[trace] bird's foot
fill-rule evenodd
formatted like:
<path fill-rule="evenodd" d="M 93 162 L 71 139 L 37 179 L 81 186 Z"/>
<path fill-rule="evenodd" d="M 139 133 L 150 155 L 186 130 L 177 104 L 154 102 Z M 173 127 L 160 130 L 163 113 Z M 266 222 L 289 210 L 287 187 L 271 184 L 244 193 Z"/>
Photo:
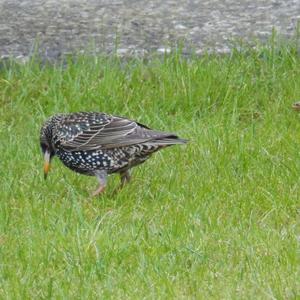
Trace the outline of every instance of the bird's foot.
<path fill-rule="evenodd" d="M 91 196 L 94 197 L 104 192 L 105 190 L 105 186 L 100 185 L 97 190 L 92 193 Z"/>
<path fill-rule="evenodd" d="M 124 186 L 124 184 L 120 184 L 116 187 L 115 187 L 112 193 L 113 196 L 117 196 L 115 195 L 118 194 Z"/>

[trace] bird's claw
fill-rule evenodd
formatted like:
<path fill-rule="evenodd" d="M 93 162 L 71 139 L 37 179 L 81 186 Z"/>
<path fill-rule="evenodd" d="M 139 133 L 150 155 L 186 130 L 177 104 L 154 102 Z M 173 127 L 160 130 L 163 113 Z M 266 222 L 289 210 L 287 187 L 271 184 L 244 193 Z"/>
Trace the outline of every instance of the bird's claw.
<path fill-rule="evenodd" d="M 94 197 L 104 192 L 105 190 L 105 186 L 102 186 L 100 185 L 97 190 L 92 193 L 91 196 Z"/>

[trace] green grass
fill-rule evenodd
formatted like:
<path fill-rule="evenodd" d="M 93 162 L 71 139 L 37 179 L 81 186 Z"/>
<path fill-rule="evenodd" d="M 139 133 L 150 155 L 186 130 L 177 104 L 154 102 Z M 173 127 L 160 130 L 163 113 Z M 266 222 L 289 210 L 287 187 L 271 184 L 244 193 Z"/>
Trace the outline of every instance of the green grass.
<path fill-rule="evenodd" d="M 80 57 L 65 64 L 47 65 L 41 66 L 33 60 L 23 65 L 13 64 L 0 70 L 0 192 L 0 299 L 7 299 L 205 299 L 300 299 L 299 280 L 300 116 L 289 107 L 293 102 L 300 99 L 300 57 L 293 46 L 276 47 L 268 45 L 255 50 L 246 49 L 224 56 L 210 55 L 185 59 L 178 53 L 159 59 L 121 61 L 115 57 Z M 113 192 L 119 181 L 118 176 L 109 176 L 107 192 L 102 197 L 91 199 L 88 194 L 98 185 L 94 178 L 78 175 L 65 168 L 58 159 L 54 159 L 47 181 L 43 181 L 42 160 L 39 145 L 39 129 L 45 118 L 57 112 L 88 111 L 93 110 L 128 116 L 157 129 L 173 131 L 190 140 L 188 146 L 174 146 L 154 155 L 149 161 L 133 170 L 133 181 L 114 197 Z"/>

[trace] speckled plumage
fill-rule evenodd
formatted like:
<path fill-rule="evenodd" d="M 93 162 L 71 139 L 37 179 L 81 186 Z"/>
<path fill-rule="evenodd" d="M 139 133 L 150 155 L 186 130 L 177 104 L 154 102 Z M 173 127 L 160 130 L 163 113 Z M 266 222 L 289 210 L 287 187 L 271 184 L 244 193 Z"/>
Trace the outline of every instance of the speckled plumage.
<path fill-rule="evenodd" d="M 126 118 L 109 115 L 105 113 L 89 112 L 77 112 L 79 113 L 61 114 L 57 114 L 49 118 L 44 124 L 41 129 L 40 136 L 40 142 L 43 153 L 49 152 L 50 158 L 56 154 L 66 166 L 76 172 L 97 177 L 102 187 L 106 185 L 106 175 L 117 172 L 121 174 L 122 183 L 129 180 L 128 170 L 134 166 L 144 162 L 150 155 L 163 147 L 175 144 L 184 144 L 187 140 L 179 139 L 175 134 L 171 133 L 153 130 L 146 126 Z"/>

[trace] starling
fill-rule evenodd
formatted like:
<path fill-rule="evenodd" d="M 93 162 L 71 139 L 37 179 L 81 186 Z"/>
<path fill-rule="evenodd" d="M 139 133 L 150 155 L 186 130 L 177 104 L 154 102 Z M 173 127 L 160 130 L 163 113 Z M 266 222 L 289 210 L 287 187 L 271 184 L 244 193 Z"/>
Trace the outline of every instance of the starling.
<path fill-rule="evenodd" d="M 294 103 L 293 102 L 292 108 L 297 111 L 299 111 L 300 109 L 300 102 L 299 101 Z"/>
<path fill-rule="evenodd" d="M 106 184 L 106 179 L 108 174 L 119 173 L 121 180 L 121 187 L 130 180 L 129 169 L 144 162 L 149 158 L 151 154 L 167 146 L 178 144 L 185 144 L 187 140 L 178 138 L 176 134 L 161 131 L 153 130 L 144 125 L 129 119 L 100 112 L 77 112 L 75 113 L 59 113 L 49 118 L 43 125 L 40 132 L 40 144 L 44 157 L 44 176 L 46 180 L 49 169 L 51 159 L 54 155 L 58 156 L 65 166 L 76 172 L 91 176 L 96 176 L 99 186 L 93 194 L 94 196 L 104 191 Z"/>

